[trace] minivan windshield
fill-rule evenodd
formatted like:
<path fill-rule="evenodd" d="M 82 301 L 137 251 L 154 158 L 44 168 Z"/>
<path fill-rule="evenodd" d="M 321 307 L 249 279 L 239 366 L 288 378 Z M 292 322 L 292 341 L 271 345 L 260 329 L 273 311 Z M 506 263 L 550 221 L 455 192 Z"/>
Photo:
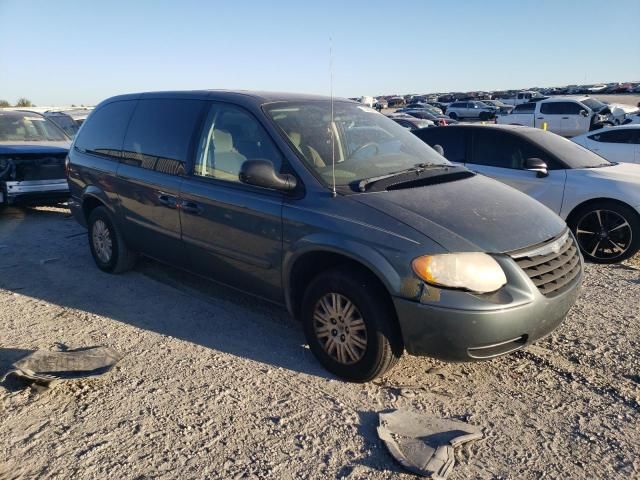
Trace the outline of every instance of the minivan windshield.
<path fill-rule="evenodd" d="M 437 153 L 408 130 L 385 116 L 366 106 L 341 101 L 334 102 L 332 123 L 331 118 L 331 101 L 292 102 L 274 103 L 264 107 L 268 115 L 275 121 L 282 133 L 295 148 L 299 156 L 307 166 L 318 174 L 327 185 L 332 184 L 332 162 L 335 162 L 335 179 L 338 186 L 352 185 L 364 179 L 383 176 L 413 168 L 417 165 L 449 165 L 448 161 Z M 332 154 L 332 135 L 334 147 Z"/>
<path fill-rule="evenodd" d="M 58 126 L 42 116 L 31 112 L 9 111 L 4 112 L 0 112 L 0 141 L 19 142 L 54 141 L 68 141 L 69 139 Z"/>

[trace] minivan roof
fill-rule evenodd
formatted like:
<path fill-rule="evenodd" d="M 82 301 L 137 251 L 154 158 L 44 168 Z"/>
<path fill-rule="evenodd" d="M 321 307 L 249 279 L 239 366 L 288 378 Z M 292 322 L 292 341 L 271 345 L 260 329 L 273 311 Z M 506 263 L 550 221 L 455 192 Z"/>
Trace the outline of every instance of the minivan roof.
<path fill-rule="evenodd" d="M 174 98 L 220 100 L 232 100 L 238 103 L 260 105 L 267 103 L 282 102 L 329 101 L 329 96 L 293 93 L 240 90 L 225 90 L 213 89 L 211 90 L 172 91 L 144 92 L 120 95 L 108 98 L 103 103 L 109 103 L 115 101 L 145 98 Z M 334 101 L 356 103 L 351 100 L 339 97 L 334 97 Z"/>

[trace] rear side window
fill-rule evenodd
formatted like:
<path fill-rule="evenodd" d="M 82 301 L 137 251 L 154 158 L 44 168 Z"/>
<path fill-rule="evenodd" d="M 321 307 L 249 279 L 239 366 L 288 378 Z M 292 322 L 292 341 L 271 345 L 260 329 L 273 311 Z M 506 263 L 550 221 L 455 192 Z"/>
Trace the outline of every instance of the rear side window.
<path fill-rule="evenodd" d="M 467 132 L 461 128 L 443 127 L 415 132 L 416 135 L 432 147 L 439 145 L 443 148 L 445 158 L 452 162 L 465 163 L 466 141 L 468 137 Z"/>
<path fill-rule="evenodd" d="M 621 129 L 602 133 L 598 133 L 589 137 L 591 139 L 598 142 L 611 143 L 627 144 L 634 143 L 638 143 L 638 135 L 636 130 L 630 129 Z"/>
<path fill-rule="evenodd" d="M 92 113 L 79 133 L 75 142 L 75 148 L 85 152 L 104 156 L 117 158 L 120 157 L 123 140 L 127 125 L 136 103 L 136 100 L 128 100 L 126 101 L 118 101 L 107 104 Z"/>
<path fill-rule="evenodd" d="M 582 106 L 577 103 L 571 102 L 550 102 L 548 103 L 543 103 L 541 106 L 540 112 L 545 114 L 568 115 L 575 115 L 579 114 L 581 110 L 585 110 Z"/>
<path fill-rule="evenodd" d="M 180 99 L 141 99 L 138 103 L 128 128 L 123 147 L 123 163 L 168 174 L 179 175 L 184 174 L 185 169 L 184 165 L 188 159 L 190 143 L 204 107 L 205 102 L 200 100 Z"/>

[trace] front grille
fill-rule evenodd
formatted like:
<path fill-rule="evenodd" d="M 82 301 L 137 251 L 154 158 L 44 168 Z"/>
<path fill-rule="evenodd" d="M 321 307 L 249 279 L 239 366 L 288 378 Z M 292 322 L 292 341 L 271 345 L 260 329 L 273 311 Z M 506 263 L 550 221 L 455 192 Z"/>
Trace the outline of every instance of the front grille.
<path fill-rule="evenodd" d="M 574 280 L 579 276 L 581 269 L 580 255 L 575 241 L 572 235 L 567 230 L 563 235 L 551 241 L 524 251 L 512 252 L 511 256 L 530 278 L 543 295 L 551 297 L 560 294 L 569 288 Z"/>

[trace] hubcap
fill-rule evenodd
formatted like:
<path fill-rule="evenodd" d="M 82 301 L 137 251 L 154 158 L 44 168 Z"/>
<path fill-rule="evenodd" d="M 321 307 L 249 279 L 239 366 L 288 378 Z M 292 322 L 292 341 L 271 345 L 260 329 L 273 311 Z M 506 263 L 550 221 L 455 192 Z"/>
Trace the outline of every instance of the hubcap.
<path fill-rule="evenodd" d="M 577 225 L 576 236 L 582 250 L 594 258 L 604 260 L 611 260 L 621 256 L 628 250 L 632 242 L 632 230 L 630 225 L 624 217 L 616 212 L 608 210 L 594 210 L 581 218 Z"/>
<path fill-rule="evenodd" d="M 111 259 L 112 253 L 112 242 L 109 229 L 103 220 L 96 220 L 93 225 L 92 234 L 92 239 L 94 250 L 99 259 L 104 263 L 108 263 Z"/>
<path fill-rule="evenodd" d="M 364 356 L 367 345 L 367 332 L 365 323 L 357 307 L 346 297 L 337 293 L 327 293 L 316 304 L 313 315 L 314 329 L 316 336 L 326 353 L 342 364 L 354 364 Z"/>

